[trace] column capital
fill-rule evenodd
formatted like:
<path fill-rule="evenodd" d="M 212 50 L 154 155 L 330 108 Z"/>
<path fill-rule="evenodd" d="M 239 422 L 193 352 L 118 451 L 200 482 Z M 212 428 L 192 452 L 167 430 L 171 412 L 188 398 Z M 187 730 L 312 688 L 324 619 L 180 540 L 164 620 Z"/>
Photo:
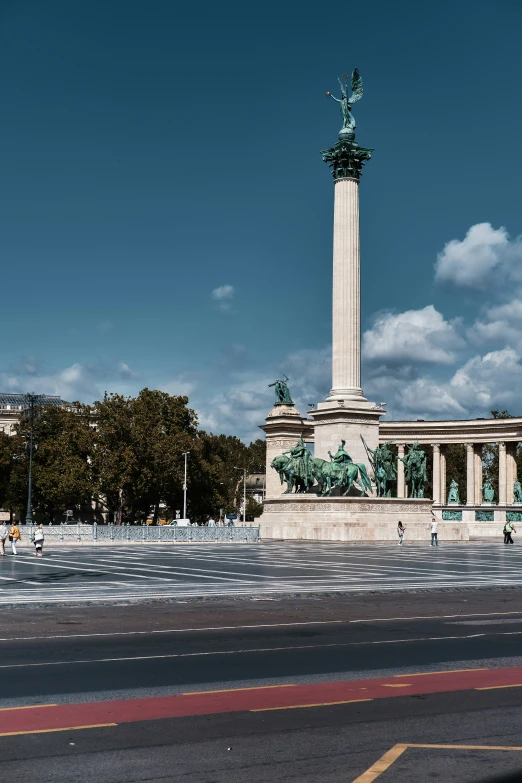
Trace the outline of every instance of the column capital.
<path fill-rule="evenodd" d="M 475 444 L 471 443 L 466 443 L 466 449 L 467 453 L 474 453 L 474 450 Z"/>
<path fill-rule="evenodd" d="M 398 448 L 398 452 L 400 455 L 404 455 L 405 451 L 405 444 L 397 444 Z"/>
<path fill-rule="evenodd" d="M 440 444 L 438 443 L 431 444 L 434 453 L 440 453 Z"/>
<path fill-rule="evenodd" d="M 498 442 L 497 446 L 498 444 L 499 449 L 504 450 L 506 450 L 506 443 L 504 442 Z"/>

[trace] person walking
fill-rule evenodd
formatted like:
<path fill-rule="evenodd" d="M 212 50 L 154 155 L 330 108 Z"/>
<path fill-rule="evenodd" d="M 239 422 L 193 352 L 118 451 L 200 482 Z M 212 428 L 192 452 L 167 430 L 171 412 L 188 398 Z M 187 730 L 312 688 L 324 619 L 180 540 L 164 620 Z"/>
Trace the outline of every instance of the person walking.
<path fill-rule="evenodd" d="M 9 540 L 11 543 L 12 555 L 17 555 L 16 544 L 21 540 L 21 536 L 19 528 L 17 524 L 13 522 L 13 523 L 9 531 Z"/>
<path fill-rule="evenodd" d="M 438 546 L 438 523 L 435 517 L 432 517 L 431 525 L 429 525 L 431 532 L 431 546 Z"/>
<path fill-rule="evenodd" d="M 513 525 L 510 521 L 507 521 L 504 529 L 505 537 L 505 544 L 514 544 L 511 533 L 516 533 L 516 530 Z"/>
<path fill-rule="evenodd" d="M 5 556 L 5 542 L 7 538 L 8 534 L 8 529 L 3 521 L 0 525 L 0 556 Z"/>
<path fill-rule="evenodd" d="M 401 546 L 403 545 L 403 540 L 404 536 L 405 528 L 402 524 L 402 523 L 399 519 L 397 530 L 399 540 L 398 545 Z"/>
<path fill-rule="evenodd" d="M 39 524 L 35 532 L 34 536 L 35 556 L 38 557 L 43 557 L 43 545 L 45 536 L 44 535 L 43 525 Z"/>

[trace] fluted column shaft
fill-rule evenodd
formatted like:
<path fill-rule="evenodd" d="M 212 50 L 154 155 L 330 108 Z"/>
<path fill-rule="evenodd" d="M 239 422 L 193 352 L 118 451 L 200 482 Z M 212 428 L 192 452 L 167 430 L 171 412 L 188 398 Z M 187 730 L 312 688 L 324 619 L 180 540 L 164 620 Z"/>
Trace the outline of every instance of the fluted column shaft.
<path fill-rule="evenodd" d="M 467 478 L 466 487 L 466 505 L 473 506 L 475 502 L 475 478 L 474 474 L 475 470 L 475 457 L 474 444 L 469 442 L 466 446 L 466 467 L 467 469 L 466 474 Z"/>
<path fill-rule="evenodd" d="M 474 450 L 475 456 L 474 475 L 475 473 L 475 490 L 474 497 L 475 505 L 481 505 L 483 497 L 482 493 L 483 491 L 482 485 L 483 481 L 483 475 L 482 454 L 483 446 L 481 442 L 480 444 L 475 444 Z"/>
<path fill-rule="evenodd" d="M 441 503 L 444 505 L 447 499 L 446 484 L 446 454 L 444 446 L 440 453 L 440 489 Z"/>
<path fill-rule="evenodd" d="M 359 218 L 359 184 L 356 179 L 344 178 L 335 181 L 334 213 L 333 272 L 333 302 L 332 313 L 333 323 L 332 346 L 332 388 L 329 399 L 364 400 L 361 387 L 360 356 L 360 241 Z"/>
<path fill-rule="evenodd" d="M 514 503 L 514 484 L 517 479 L 516 450 L 516 442 L 509 442 L 506 447 L 507 472 L 506 501 L 509 506 Z"/>
<path fill-rule="evenodd" d="M 397 475 L 397 498 L 405 498 L 405 467 L 403 463 L 400 458 L 403 458 L 405 454 L 405 446 L 399 443 L 398 448 Z"/>
<path fill-rule="evenodd" d="M 440 444 L 432 444 L 433 452 L 433 468 L 432 472 L 433 478 L 433 500 L 435 504 L 441 504 L 440 481 Z"/>
<path fill-rule="evenodd" d="M 499 453 L 499 505 L 506 505 L 507 499 L 507 471 L 506 448 L 505 442 L 498 443 Z"/>

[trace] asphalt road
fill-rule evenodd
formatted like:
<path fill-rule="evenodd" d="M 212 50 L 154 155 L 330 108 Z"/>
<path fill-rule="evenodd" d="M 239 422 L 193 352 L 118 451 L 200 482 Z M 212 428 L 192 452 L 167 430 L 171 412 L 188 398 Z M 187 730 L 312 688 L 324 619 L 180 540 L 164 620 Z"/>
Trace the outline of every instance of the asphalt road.
<path fill-rule="evenodd" d="M 0 736 L 0 780 L 127 782 L 193 780 L 203 783 L 245 781 L 369 781 L 377 778 L 365 773 L 386 753 L 391 764 L 379 777 L 385 783 L 420 780 L 476 781 L 522 768 L 522 674 L 515 667 L 522 667 L 522 607 L 517 589 L 407 596 L 330 597 L 259 602 L 237 601 L 132 607 L 36 608 L 2 612 L 0 651 L 0 734 L 23 731 L 12 736 Z M 168 715 L 188 691 L 197 702 L 211 698 L 210 713 L 154 718 L 155 714 Z M 481 671 L 449 674 L 454 691 L 430 674 L 406 678 L 415 693 L 400 692 L 405 679 L 394 676 L 467 669 Z M 102 712 L 110 700 L 128 700 L 128 715 L 118 722 Z M 83 714 L 103 716 L 85 725 L 118 724 L 100 728 L 74 729 L 73 712 Z M 373 700 L 361 701 L 345 696 L 351 685 L 366 688 Z M 375 678 L 388 682 L 386 697 L 373 694 Z M 493 668 L 506 670 L 510 686 L 498 685 Z M 41 719 L 45 733 L 23 733 Z M 327 706 L 302 706 L 309 688 L 315 703 Z M 261 697 L 266 701 L 264 711 L 252 712 Z M 241 705 L 224 712 L 225 699 Z M 58 708 L 33 708 L 38 704 L 57 704 Z M 488 690 L 476 690 L 489 682 L 497 683 Z M 288 706 L 273 708 L 283 696 Z M 208 696 L 201 691 L 227 691 Z M 61 717 L 45 718 L 59 709 Z"/>

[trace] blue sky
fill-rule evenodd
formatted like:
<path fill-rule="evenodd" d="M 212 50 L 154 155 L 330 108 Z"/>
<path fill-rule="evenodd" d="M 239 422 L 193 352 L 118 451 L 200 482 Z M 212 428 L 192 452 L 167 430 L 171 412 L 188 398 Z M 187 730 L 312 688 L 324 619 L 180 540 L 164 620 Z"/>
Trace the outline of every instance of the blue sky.
<path fill-rule="evenodd" d="M 359 67 L 366 92 L 354 110 L 359 143 L 376 149 L 361 178 L 363 381 L 367 396 L 387 401 L 392 418 L 467 418 L 499 406 L 521 415 L 518 390 L 522 380 L 522 248 L 520 104 L 522 7 L 516 0 L 440 2 L 305 3 L 269 1 L 262 4 L 112 0 L 72 3 L 68 0 L 0 1 L 0 72 L 2 76 L 1 257 L 3 266 L 1 391 L 38 391 L 91 401 L 108 391 L 134 393 L 144 386 L 187 394 L 206 428 L 252 438 L 273 402 L 267 384 L 284 371 L 301 409 L 325 397 L 330 385 L 332 209 L 334 184 L 319 151 L 335 144 L 340 122 L 337 106 L 325 97 L 343 71 Z"/>

